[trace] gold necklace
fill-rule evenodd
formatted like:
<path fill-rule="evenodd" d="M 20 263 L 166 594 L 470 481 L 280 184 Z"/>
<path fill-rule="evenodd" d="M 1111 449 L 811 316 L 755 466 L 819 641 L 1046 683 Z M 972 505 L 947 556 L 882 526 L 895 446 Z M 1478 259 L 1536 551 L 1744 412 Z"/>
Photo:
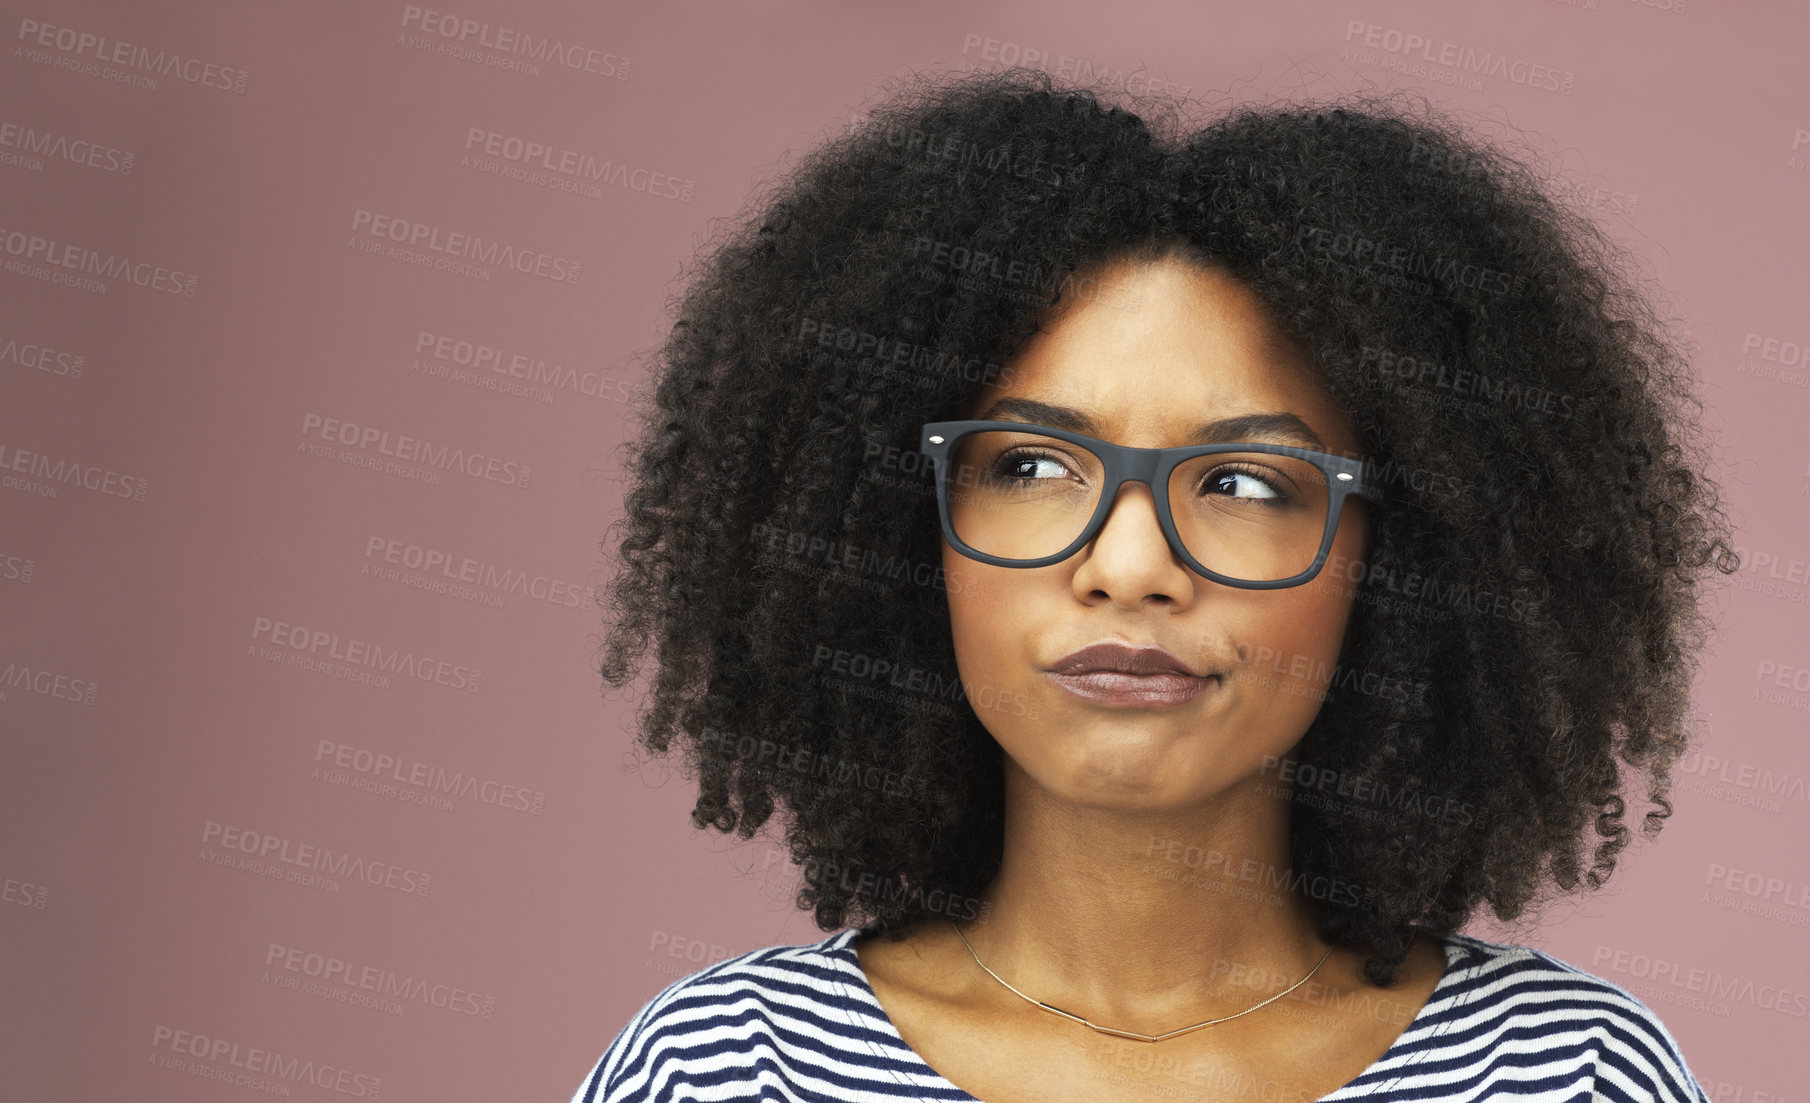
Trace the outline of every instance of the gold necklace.
<path fill-rule="evenodd" d="M 1308 973 L 1288 988 L 1245 1010 L 1232 1015 L 1207 1021 L 1158 1035 L 1147 1035 L 1100 1026 L 1084 1018 L 1025 995 L 983 964 L 962 931 L 952 920 L 951 924 L 979 966 L 997 981 L 1022 998 L 1046 1010 L 1068 1018 L 1099 1032 L 1132 1039 L 1150 1042 L 1160 1041 L 1211 1025 L 1233 1019 L 1257 1010 L 1291 992 L 1309 979 L 1332 953 L 1332 946 Z"/>

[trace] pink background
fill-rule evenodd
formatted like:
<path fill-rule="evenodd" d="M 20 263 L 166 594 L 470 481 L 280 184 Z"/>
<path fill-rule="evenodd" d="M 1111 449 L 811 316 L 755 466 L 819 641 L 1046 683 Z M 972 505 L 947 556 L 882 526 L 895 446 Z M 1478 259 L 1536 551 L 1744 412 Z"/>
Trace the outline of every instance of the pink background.
<path fill-rule="evenodd" d="M 1659 1014 L 1716 1100 L 1806 1099 L 1810 1020 L 1768 1009 L 1777 992 L 1810 993 L 1810 910 L 1805 835 L 1810 823 L 1810 447 L 1803 275 L 1810 227 L 1810 31 L 1796 2 L 1186 3 L 921 5 L 479 2 L 436 11 L 594 49 L 592 68 L 525 72 L 447 55 L 404 4 L 6 2 L 0 80 L 0 842 L 0 1063 L 9 1098 L 244 1099 L 265 1091 L 230 1079 L 234 1057 L 179 1053 L 190 1034 L 340 1070 L 287 1086 L 296 1099 L 567 1100 L 630 1014 L 671 980 L 746 949 L 825 937 L 788 903 L 798 875 L 769 838 L 742 845 L 690 829 L 686 779 L 628 754 L 632 700 L 603 700 L 589 664 L 601 622 L 584 597 L 609 574 L 599 542 L 621 503 L 616 461 L 629 397 L 695 244 L 798 151 L 854 122 L 888 75 L 1070 57 L 1244 100 L 1407 84 L 1492 129 L 1503 120 L 1540 137 L 1554 185 L 1636 251 L 1699 343 L 1702 390 L 1747 568 L 1716 595 L 1720 627 L 1698 678 L 1703 753 L 1687 759 L 1660 844 L 1634 847 L 1606 892 L 1519 929 L 1471 931 L 1538 946 L 1637 993 Z M 486 279 L 361 251 L 360 210 L 551 255 L 568 281 L 491 265 Z M 585 195 L 485 171 L 473 129 L 610 161 L 635 174 Z M 1571 83 L 1568 94 L 1489 75 L 1446 84 L 1436 63 L 1398 74 L 1387 46 L 1408 35 L 1550 67 Z M 379 450 L 324 443 L 316 417 L 479 456 L 434 483 L 338 460 Z M 370 685 L 294 666 L 296 630 L 410 652 L 430 677 Z M 373 873 L 310 886 L 235 864 L 262 836 L 296 860 L 311 846 L 349 854 Z M 328 957 L 421 982 L 410 999 L 361 1004 L 364 988 L 309 976 Z M 410 586 L 389 548 L 493 572 L 465 593 Z M 437 337 L 502 351 L 504 373 L 434 357 Z M 196 61 L 149 82 L 115 41 Z M 72 246 L 133 267 L 71 284 Z M 1694 969 L 1755 994 L 1717 998 L 1682 985 Z M 424 803 L 412 770 L 470 790 Z M 533 362 L 542 381 L 512 388 L 507 365 Z"/>

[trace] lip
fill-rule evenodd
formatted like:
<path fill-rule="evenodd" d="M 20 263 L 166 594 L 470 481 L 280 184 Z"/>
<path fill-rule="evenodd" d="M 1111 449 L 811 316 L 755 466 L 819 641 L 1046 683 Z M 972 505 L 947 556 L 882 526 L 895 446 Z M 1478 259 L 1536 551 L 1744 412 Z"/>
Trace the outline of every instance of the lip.
<path fill-rule="evenodd" d="M 1049 674 L 1051 681 L 1071 693 L 1099 704 L 1134 707 L 1171 706 L 1185 704 L 1203 693 L 1217 688 L 1221 682 L 1217 676 L 1200 677 L 1171 674 L 1137 675 L 1105 671 L 1090 671 L 1077 674 Z"/>
<path fill-rule="evenodd" d="M 1155 645 L 1140 647 L 1113 640 L 1104 640 L 1086 646 L 1068 654 L 1051 665 L 1049 672 L 1053 674 L 1070 675 L 1093 671 L 1149 676 L 1167 674 L 1196 678 L 1210 677 L 1214 672 L 1194 671 L 1165 649 Z"/>
<path fill-rule="evenodd" d="M 1183 704 L 1220 685 L 1222 679 L 1215 673 L 1196 673 L 1160 646 L 1137 647 L 1109 639 L 1082 648 L 1058 660 L 1047 672 L 1053 683 L 1078 696 L 1100 704 L 1135 707 L 1170 706 Z"/>

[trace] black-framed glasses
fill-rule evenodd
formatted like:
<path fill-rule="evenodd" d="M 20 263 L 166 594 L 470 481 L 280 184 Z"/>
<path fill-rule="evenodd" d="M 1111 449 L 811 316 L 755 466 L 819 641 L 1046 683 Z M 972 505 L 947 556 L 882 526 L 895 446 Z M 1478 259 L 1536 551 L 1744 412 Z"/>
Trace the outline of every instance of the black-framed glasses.
<path fill-rule="evenodd" d="M 1171 547 L 1194 572 L 1223 585 L 1255 589 L 1292 587 L 1312 580 L 1326 562 L 1346 498 L 1355 494 L 1381 506 L 1385 500 L 1380 474 L 1372 462 L 1286 445 L 1244 442 L 1159 448 L 1126 447 L 1054 427 L 1014 421 L 960 420 L 925 423 L 920 450 L 934 461 L 939 514 L 945 538 L 961 555 L 997 566 L 1034 568 L 1062 561 L 1092 540 L 1103 526 L 1123 483 L 1136 480 L 1151 488 L 1159 523 Z"/>

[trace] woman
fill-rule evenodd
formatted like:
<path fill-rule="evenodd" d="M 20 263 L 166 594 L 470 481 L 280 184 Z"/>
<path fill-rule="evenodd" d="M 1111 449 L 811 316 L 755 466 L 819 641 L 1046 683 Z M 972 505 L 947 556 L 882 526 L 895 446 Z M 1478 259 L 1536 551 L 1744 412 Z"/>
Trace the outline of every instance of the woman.
<path fill-rule="evenodd" d="M 1163 104 L 1136 115 L 1031 71 L 951 79 L 897 98 L 805 160 L 694 278 L 664 353 L 651 421 L 634 457 L 603 678 L 621 687 L 658 648 L 640 741 L 657 754 L 681 746 L 700 786 L 693 822 L 749 838 L 778 811 L 824 941 L 750 951 L 668 985 L 619 1032 L 574 1099 L 960 1100 L 1589 1098 L 1707 1100 L 1655 1013 L 1626 991 L 1542 952 L 1456 933 L 1482 904 L 1513 920 L 1549 890 L 1602 885 L 1629 839 L 1618 769 L 1646 775 L 1647 835 L 1668 815 L 1669 767 L 1685 751 L 1692 661 L 1705 635 L 1698 577 L 1736 566 L 1715 489 L 1687 444 L 1690 367 L 1593 226 L 1553 205 L 1528 169 L 1434 116 L 1388 103 L 1241 108 L 1189 135 Z"/>

